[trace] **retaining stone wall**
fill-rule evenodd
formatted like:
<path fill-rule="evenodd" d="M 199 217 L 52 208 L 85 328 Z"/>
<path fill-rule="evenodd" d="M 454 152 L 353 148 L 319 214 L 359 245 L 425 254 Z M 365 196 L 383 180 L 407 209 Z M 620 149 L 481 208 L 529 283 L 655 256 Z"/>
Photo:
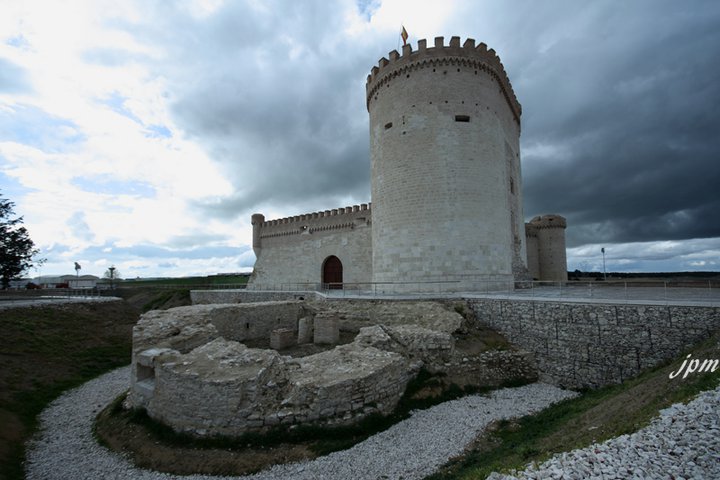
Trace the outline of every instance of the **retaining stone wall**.
<path fill-rule="evenodd" d="M 538 380 L 538 372 L 535 365 L 535 359 L 533 354 L 525 351 L 490 351 L 471 356 L 454 355 L 452 359 L 436 370 L 447 374 L 447 381 L 463 386 L 467 385 L 498 386 L 511 382 L 534 382 Z"/>
<path fill-rule="evenodd" d="M 247 290 L 244 289 L 240 290 L 192 290 L 190 291 L 192 305 L 248 303 L 275 301 L 298 300 L 317 297 L 315 292 L 301 292 L 261 291 Z"/>
<path fill-rule="evenodd" d="M 711 307 L 586 304 L 514 300 L 470 299 L 469 303 L 475 312 L 478 321 L 498 330 L 512 343 L 535 354 L 541 380 L 572 388 L 601 386 L 618 383 L 639 373 L 644 369 L 676 357 L 684 350 L 710 336 L 712 332 L 720 328 L 720 309 Z"/>

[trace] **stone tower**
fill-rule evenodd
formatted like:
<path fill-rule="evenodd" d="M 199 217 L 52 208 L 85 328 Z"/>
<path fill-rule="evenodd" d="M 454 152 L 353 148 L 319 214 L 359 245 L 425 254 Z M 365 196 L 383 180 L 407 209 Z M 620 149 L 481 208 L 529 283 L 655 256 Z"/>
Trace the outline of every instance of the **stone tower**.
<path fill-rule="evenodd" d="M 529 272 L 533 279 L 561 282 L 567 281 L 567 266 L 565 232 L 567 225 L 566 219 L 559 215 L 545 215 L 535 217 L 525 225 L 527 238 L 528 264 Z"/>
<path fill-rule="evenodd" d="M 403 46 L 402 55 L 395 51 L 380 60 L 366 80 L 366 97 L 370 120 L 372 214 L 372 282 L 408 282 L 407 290 L 420 291 L 437 287 L 418 282 L 457 281 L 442 290 L 475 290 L 504 286 L 527 275 L 524 223 L 522 208 L 519 145 L 521 109 L 498 55 L 484 44 L 468 38 L 461 46 L 459 37 L 452 37 L 448 45 L 444 45 L 443 37 L 436 37 L 433 48 L 421 39 L 415 52 L 410 45 Z"/>

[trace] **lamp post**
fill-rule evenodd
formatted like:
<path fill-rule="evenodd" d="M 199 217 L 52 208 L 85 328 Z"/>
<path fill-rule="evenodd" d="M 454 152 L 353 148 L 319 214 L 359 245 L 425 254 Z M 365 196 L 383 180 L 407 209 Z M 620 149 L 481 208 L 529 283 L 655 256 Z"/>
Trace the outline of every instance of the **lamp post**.
<path fill-rule="evenodd" d="M 603 257 L 603 269 L 604 279 L 606 282 L 606 271 L 605 252 L 605 248 L 603 247 L 602 246 L 601 250 Z"/>

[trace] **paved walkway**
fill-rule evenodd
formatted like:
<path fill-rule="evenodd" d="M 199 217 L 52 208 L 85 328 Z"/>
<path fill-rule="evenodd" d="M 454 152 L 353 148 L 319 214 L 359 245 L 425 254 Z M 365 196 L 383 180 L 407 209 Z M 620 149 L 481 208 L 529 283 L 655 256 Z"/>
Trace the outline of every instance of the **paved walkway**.
<path fill-rule="evenodd" d="M 578 285 L 567 284 L 560 286 L 547 286 L 505 291 L 479 293 L 475 292 L 407 294 L 395 294 L 333 290 L 317 293 L 329 299 L 342 298 L 366 299 L 370 298 L 385 299 L 422 299 L 485 298 L 514 300 L 525 300 L 582 303 L 603 303 L 645 305 L 664 305 L 720 307 L 720 288 L 698 287 L 686 287 L 640 286 L 608 284 L 586 284 Z"/>

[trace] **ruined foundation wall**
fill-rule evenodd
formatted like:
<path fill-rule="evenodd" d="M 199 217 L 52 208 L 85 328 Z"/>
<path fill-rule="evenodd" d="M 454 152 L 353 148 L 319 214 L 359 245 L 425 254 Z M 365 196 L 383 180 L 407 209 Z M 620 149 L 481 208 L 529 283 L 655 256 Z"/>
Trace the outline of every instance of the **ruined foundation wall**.
<path fill-rule="evenodd" d="M 240 289 L 236 290 L 232 289 L 226 290 L 190 290 L 191 301 L 193 305 L 229 304 L 295 300 L 301 300 L 318 297 L 315 291 L 264 291 Z"/>

